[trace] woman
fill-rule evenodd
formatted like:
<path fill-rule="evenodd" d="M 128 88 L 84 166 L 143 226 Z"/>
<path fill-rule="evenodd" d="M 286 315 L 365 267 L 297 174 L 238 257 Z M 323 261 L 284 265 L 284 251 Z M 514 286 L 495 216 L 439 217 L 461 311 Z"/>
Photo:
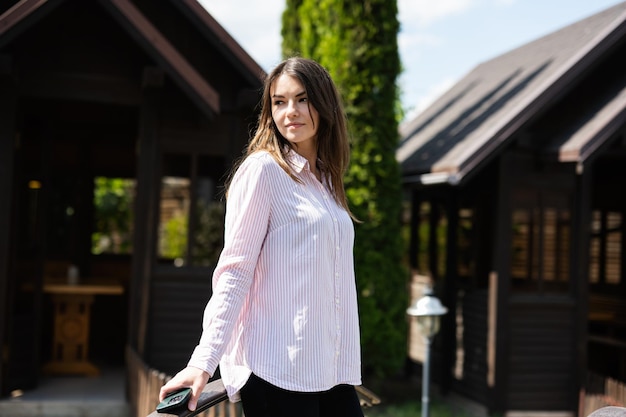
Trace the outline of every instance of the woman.
<path fill-rule="evenodd" d="M 219 364 L 222 380 L 232 401 L 241 400 L 246 417 L 315 416 L 363 416 L 354 387 L 361 383 L 358 312 L 353 260 L 354 230 L 342 180 L 349 161 L 349 147 L 345 116 L 337 90 L 327 71 L 315 61 L 297 57 L 282 62 L 266 77 L 258 128 L 228 186 L 224 247 L 213 276 L 213 294 L 204 312 L 202 336 L 187 366 L 161 389 L 160 400 L 168 393 L 184 387 L 193 388 L 188 408 L 194 411 L 201 391 Z"/>

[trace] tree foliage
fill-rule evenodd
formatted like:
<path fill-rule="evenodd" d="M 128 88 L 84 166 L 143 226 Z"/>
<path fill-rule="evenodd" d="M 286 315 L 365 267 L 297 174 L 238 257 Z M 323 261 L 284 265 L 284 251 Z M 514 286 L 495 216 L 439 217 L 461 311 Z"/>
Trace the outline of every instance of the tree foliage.
<path fill-rule="evenodd" d="M 283 15 L 283 55 L 289 56 L 295 53 L 318 61 L 329 70 L 343 96 L 349 121 L 352 140 L 351 166 L 346 178 L 347 195 L 354 213 L 363 222 L 356 225 L 355 266 L 358 284 L 364 371 L 381 375 L 397 371 L 406 357 L 406 327 L 405 310 L 408 302 L 406 269 L 402 263 L 403 248 L 400 221 L 402 198 L 399 166 L 395 157 L 395 151 L 398 143 L 399 95 L 396 83 L 401 67 L 397 46 L 398 22 L 396 0 L 287 0 L 287 7 Z"/>
<path fill-rule="evenodd" d="M 133 180 L 118 178 L 97 177 L 94 181 L 94 207 L 95 227 L 92 236 L 92 254 L 111 253 L 119 254 L 124 253 L 131 253 L 131 232 L 133 220 L 131 211 L 135 185 Z"/>

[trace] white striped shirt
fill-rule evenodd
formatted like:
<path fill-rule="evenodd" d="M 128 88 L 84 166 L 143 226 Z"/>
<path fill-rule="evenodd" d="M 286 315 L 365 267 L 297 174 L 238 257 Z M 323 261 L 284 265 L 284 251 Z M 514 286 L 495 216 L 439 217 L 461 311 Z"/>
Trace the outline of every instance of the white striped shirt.
<path fill-rule="evenodd" d="M 291 150 L 287 157 L 302 184 L 294 181 L 267 152 L 258 152 L 248 156 L 237 171 L 229 188 L 225 226 L 225 244 L 213 276 L 213 294 L 204 312 L 202 336 L 188 364 L 214 374 L 219 362 L 221 376 L 231 400 L 238 401 L 239 392 L 252 372 L 275 386 L 291 391 L 314 392 L 327 390 L 338 384 L 360 385 L 361 381 L 360 344 L 356 288 L 353 261 L 354 228 L 348 213 L 336 203 L 330 192 L 313 175 L 305 158 Z"/>

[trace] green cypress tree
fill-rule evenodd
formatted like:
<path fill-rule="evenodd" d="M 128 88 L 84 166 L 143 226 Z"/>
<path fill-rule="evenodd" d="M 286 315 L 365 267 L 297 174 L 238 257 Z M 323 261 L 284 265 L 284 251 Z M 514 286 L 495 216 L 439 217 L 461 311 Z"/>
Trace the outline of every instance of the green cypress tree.
<path fill-rule="evenodd" d="M 301 31 L 299 15 L 299 9 L 302 4 L 303 0 L 286 0 L 286 7 L 283 13 L 282 18 L 281 37 L 282 35 L 282 53 L 284 57 L 300 55 L 300 41 Z"/>
<path fill-rule="evenodd" d="M 405 312 L 408 302 L 407 288 L 408 274 L 402 262 L 403 248 L 400 223 L 402 199 L 400 172 L 395 153 L 398 142 L 399 96 L 396 82 L 401 69 L 397 40 L 399 28 L 396 0 L 288 0 L 283 19 L 283 37 L 291 39 L 283 44 L 283 54 L 288 55 L 296 48 L 302 56 L 314 58 L 329 70 L 343 96 L 349 121 L 352 140 L 351 164 L 346 180 L 347 193 L 353 212 L 363 222 L 356 225 L 355 262 L 359 299 L 364 369 L 367 374 L 387 375 L 399 370 L 406 356 L 406 326 Z M 290 32 L 293 24 L 288 20 L 296 16 L 299 23 L 297 32 Z M 298 4 L 296 10 L 289 10 L 294 3 Z"/>

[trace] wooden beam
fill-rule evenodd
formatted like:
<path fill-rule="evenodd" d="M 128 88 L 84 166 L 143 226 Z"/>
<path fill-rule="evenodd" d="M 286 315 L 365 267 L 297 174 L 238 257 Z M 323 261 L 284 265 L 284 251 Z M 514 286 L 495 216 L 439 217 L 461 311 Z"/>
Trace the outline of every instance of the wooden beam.
<path fill-rule="evenodd" d="M 512 158 L 506 154 L 501 157 L 499 168 L 499 177 L 497 193 L 495 226 L 492 251 L 492 270 L 490 274 L 490 297 L 495 297 L 495 311 L 489 311 L 490 325 L 495 325 L 495 329 L 491 328 L 487 331 L 495 339 L 494 368 L 489 370 L 493 379 L 493 391 L 490 396 L 492 403 L 488 405 L 491 412 L 498 412 L 506 410 L 508 405 L 509 360 L 510 351 L 509 336 L 510 307 L 509 306 L 511 251 L 512 230 L 510 221 L 512 212 L 510 193 L 514 176 Z"/>
<path fill-rule="evenodd" d="M 437 282 L 440 278 L 439 273 L 439 259 L 441 255 L 438 245 L 437 230 L 440 218 L 440 214 L 439 197 L 433 196 L 430 200 L 429 223 L 428 250 L 428 264 L 429 272 L 433 282 Z"/>
<path fill-rule="evenodd" d="M 174 81 L 196 104 L 206 114 L 210 117 L 221 112 L 219 94 L 176 49 L 129 0 L 100 0 L 101 3 L 133 38 L 137 41 L 158 64 L 163 67 Z"/>
<path fill-rule="evenodd" d="M 409 257 L 409 264 L 412 270 L 411 275 L 419 270 L 419 252 L 420 248 L 419 233 L 419 229 L 421 221 L 420 216 L 420 208 L 422 200 L 421 200 L 417 189 L 413 188 L 410 190 L 411 196 L 411 205 L 410 228 Z"/>
<path fill-rule="evenodd" d="M 163 77 L 159 75 L 160 69 L 150 68 L 144 71 L 143 84 L 144 88 L 140 110 L 139 123 L 137 185 L 135 212 L 135 224 L 133 240 L 133 261 L 130 300 L 129 344 L 143 357 L 145 353 L 149 313 L 151 280 L 156 253 L 157 232 L 159 215 L 160 163 L 161 153 L 158 126 L 158 113 L 161 96 L 161 83 Z"/>
<path fill-rule="evenodd" d="M 442 300 L 444 304 L 448 309 L 448 313 L 442 317 L 442 352 L 443 356 L 442 365 L 440 368 L 440 377 L 442 394 L 446 395 L 450 391 L 452 382 L 452 367 L 448 365 L 455 363 L 456 345 L 456 317 L 457 303 L 458 261 L 459 263 L 458 248 L 459 206 L 459 200 L 458 196 L 459 188 L 450 186 L 448 195 L 446 199 L 446 215 L 447 219 L 446 238 L 446 251 L 445 278 L 443 281 L 443 289 Z"/>
<path fill-rule="evenodd" d="M 0 314 L 3 318 L 0 322 L 0 369 L 0 375 L 7 375 L 3 367 L 7 363 L 4 359 L 5 351 L 4 341 L 6 340 L 7 322 L 4 318 L 11 315 L 8 311 L 7 295 L 9 278 L 10 246 L 12 208 L 14 154 L 16 135 L 15 121 L 17 100 L 15 84 L 12 74 L 4 71 L 0 73 L 0 192 L 3 197 L 0 200 Z M 1 68 L 10 68 L 11 61 L 9 57 L 0 55 Z M 0 377 L 0 393 L 4 392 L 4 379 Z"/>
<path fill-rule="evenodd" d="M 591 187 L 592 170 L 587 169 L 575 177 L 576 182 L 572 206 L 572 230 L 569 268 L 571 272 L 570 280 L 571 280 L 575 303 L 573 323 L 577 323 L 574 338 L 576 344 L 574 356 L 575 361 L 573 371 L 574 389 L 571 394 L 573 403 L 575 404 L 581 391 L 586 387 L 588 363 L 588 335 L 589 277 L 590 228 L 592 213 L 591 203 L 592 185 Z"/>
<path fill-rule="evenodd" d="M 135 106 L 141 102 L 141 95 L 139 86 L 133 80 L 102 75 L 89 75 L 73 73 L 41 72 L 24 74 L 20 79 L 19 95 L 24 96 L 58 99 L 65 99 Z"/>
<path fill-rule="evenodd" d="M 197 153 L 201 155 L 207 155 L 219 157 L 228 157 L 228 141 L 219 139 L 224 137 L 210 132 L 197 130 L 193 131 L 185 129 L 175 130 L 177 129 L 163 129 L 160 134 L 160 138 L 162 145 L 164 151 L 171 153 L 183 153 L 188 154 Z"/>
<path fill-rule="evenodd" d="M 0 17 L 0 47 L 6 45 L 18 35 L 24 32 L 65 0 L 21 0 L 6 11 Z"/>

